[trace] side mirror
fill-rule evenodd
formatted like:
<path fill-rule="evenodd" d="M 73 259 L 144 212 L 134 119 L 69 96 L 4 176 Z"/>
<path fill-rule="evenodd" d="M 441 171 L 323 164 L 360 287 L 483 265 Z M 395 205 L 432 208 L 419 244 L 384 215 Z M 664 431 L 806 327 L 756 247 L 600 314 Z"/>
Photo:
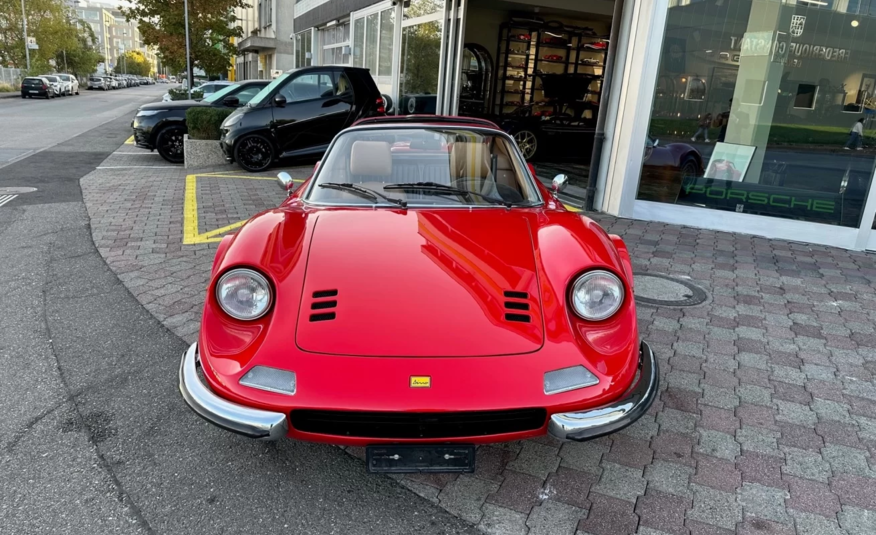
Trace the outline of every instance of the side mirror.
<path fill-rule="evenodd" d="M 559 174 L 554 177 L 552 181 L 551 188 L 552 192 L 555 194 L 562 192 L 566 187 L 569 180 L 568 176 L 564 174 Z"/>
<path fill-rule="evenodd" d="M 276 107 L 285 107 L 287 103 L 287 100 L 285 96 L 281 94 L 278 94 L 274 97 L 273 102 Z"/>
<path fill-rule="evenodd" d="M 293 187 L 294 183 L 292 177 L 286 172 L 281 172 L 277 174 L 278 178 L 278 182 L 285 191 L 289 191 Z"/>
<path fill-rule="evenodd" d="M 228 107 L 239 107 L 240 103 L 239 98 L 235 96 L 228 96 L 223 99 L 223 104 Z"/>
<path fill-rule="evenodd" d="M 657 147 L 659 143 L 659 139 L 654 139 L 653 144 L 654 147 Z"/>

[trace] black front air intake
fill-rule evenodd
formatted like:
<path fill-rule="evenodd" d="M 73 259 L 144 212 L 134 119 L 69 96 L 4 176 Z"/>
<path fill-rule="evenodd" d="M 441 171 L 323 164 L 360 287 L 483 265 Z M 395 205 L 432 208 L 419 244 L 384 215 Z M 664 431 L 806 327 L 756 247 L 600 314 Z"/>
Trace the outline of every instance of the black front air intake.
<path fill-rule="evenodd" d="M 392 439 L 437 439 L 494 435 L 537 430 L 544 426 L 547 414 L 544 408 L 531 408 L 499 411 L 416 413 L 400 412 L 369 412 L 299 409 L 291 411 L 291 425 L 298 431 L 335 436 Z"/>

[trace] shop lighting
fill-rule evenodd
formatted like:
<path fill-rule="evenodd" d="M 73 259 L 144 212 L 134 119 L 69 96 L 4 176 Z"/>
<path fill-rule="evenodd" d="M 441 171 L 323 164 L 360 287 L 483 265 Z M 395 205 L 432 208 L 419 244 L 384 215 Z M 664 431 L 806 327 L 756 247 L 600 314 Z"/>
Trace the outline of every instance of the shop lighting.
<path fill-rule="evenodd" d="M 859 25 L 859 21 L 857 20 L 852 20 L 851 22 L 851 26 L 854 27 L 858 27 Z"/>
<path fill-rule="evenodd" d="M 800 2 L 821 6 L 825 6 L 829 4 L 828 3 L 820 0 L 800 0 Z"/>

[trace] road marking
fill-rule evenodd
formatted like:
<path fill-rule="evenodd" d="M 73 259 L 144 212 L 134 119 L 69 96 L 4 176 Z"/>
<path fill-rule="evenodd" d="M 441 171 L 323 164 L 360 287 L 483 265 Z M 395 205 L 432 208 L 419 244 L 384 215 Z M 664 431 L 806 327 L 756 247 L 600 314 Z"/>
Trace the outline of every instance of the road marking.
<path fill-rule="evenodd" d="M 147 165 L 143 166 L 100 166 L 95 168 L 99 170 L 106 169 L 122 169 L 143 168 L 147 168 L 170 169 L 180 169 L 180 166 L 150 166 Z"/>
<path fill-rule="evenodd" d="M 568 210 L 574 212 L 579 212 L 583 211 L 581 209 L 569 204 L 563 203 L 563 206 Z"/>
<path fill-rule="evenodd" d="M 134 136 L 132 135 L 123 143 L 127 145 L 132 145 L 135 143 L 134 138 Z"/>
<path fill-rule="evenodd" d="M 186 176 L 186 181 L 184 199 L 184 213 L 183 244 L 192 244 L 211 243 L 221 241 L 222 235 L 243 226 L 248 219 L 242 220 L 224 227 L 203 233 L 199 233 L 197 194 L 197 177 L 212 178 L 230 178 L 260 180 L 276 180 L 270 177 L 246 175 L 216 174 L 193 174 Z M 293 179 L 293 182 L 301 183 L 305 180 Z"/>
<path fill-rule="evenodd" d="M 0 195 L 0 207 L 1 207 L 12 200 L 16 198 L 18 195 Z"/>
<path fill-rule="evenodd" d="M 111 154 L 112 155 L 142 155 L 159 156 L 158 154 L 144 149 L 143 151 L 135 152 L 118 152 L 118 151 Z"/>

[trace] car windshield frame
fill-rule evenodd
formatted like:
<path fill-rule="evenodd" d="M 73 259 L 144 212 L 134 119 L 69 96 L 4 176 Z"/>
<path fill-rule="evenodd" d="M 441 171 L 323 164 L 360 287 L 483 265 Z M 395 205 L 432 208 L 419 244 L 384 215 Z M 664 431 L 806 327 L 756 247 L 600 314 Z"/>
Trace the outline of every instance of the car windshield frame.
<path fill-rule="evenodd" d="M 392 124 L 370 125 L 348 128 L 335 136 L 307 184 L 307 189 L 300 197 L 305 204 L 320 207 L 377 208 L 400 209 L 397 205 L 383 202 L 375 204 L 359 203 L 328 202 L 311 199 L 311 195 L 319 186 L 319 176 L 329 166 L 323 164 L 344 136 L 358 132 L 377 131 L 419 130 L 424 131 L 434 130 L 467 132 L 502 138 L 508 145 L 510 154 L 526 186 L 532 193 L 532 199 L 524 199 L 526 204 L 493 203 L 475 204 L 468 202 L 457 202 L 426 204 L 420 204 L 415 201 L 407 200 L 405 209 L 527 209 L 544 207 L 545 199 L 537 183 L 538 179 L 534 176 L 511 136 L 504 131 L 486 127 L 456 125 L 452 124 L 432 123 L 428 124 Z M 388 195 L 393 195 L 393 191 L 385 191 Z M 432 189 L 426 185 L 423 189 Z M 334 182 L 330 178 L 327 182 Z"/>
<path fill-rule="evenodd" d="M 281 85 L 293 75 L 297 72 L 293 70 L 283 73 L 266 86 L 249 101 L 246 106 L 247 107 L 253 108 L 261 104 L 263 100 L 267 98 L 272 91 Z"/>
<path fill-rule="evenodd" d="M 226 86 L 216 91 L 205 96 L 203 99 L 204 102 L 212 103 L 225 96 L 230 92 L 235 89 L 241 87 L 241 84 L 237 83 L 233 83 Z"/>

